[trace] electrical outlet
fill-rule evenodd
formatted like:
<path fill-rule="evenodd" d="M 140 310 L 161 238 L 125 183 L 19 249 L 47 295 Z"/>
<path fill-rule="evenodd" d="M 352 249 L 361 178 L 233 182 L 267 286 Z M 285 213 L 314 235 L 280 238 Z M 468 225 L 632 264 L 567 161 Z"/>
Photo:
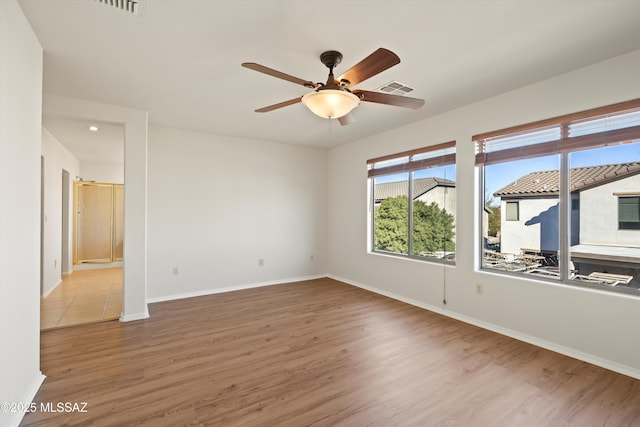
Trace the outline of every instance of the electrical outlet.
<path fill-rule="evenodd" d="M 483 295 L 484 291 L 484 286 L 483 284 L 477 283 L 475 286 L 476 294 L 481 295 Z"/>
<path fill-rule="evenodd" d="M 258 262 L 258 266 L 261 267 L 265 266 L 264 265 L 264 260 L 263 258 L 259 258 Z"/>
<path fill-rule="evenodd" d="M 178 267 L 173 267 L 172 270 L 172 274 L 175 276 L 179 274 L 179 270 Z"/>

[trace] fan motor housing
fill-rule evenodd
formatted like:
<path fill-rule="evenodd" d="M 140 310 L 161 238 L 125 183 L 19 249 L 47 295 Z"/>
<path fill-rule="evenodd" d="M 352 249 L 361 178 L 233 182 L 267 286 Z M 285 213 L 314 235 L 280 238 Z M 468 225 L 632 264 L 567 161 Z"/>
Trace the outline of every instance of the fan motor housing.
<path fill-rule="evenodd" d="M 320 55 L 320 59 L 322 63 L 326 66 L 331 69 L 341 63 L 343 57 L 341 53 L 337 51 L 332 50 L 324 52 Z"/>

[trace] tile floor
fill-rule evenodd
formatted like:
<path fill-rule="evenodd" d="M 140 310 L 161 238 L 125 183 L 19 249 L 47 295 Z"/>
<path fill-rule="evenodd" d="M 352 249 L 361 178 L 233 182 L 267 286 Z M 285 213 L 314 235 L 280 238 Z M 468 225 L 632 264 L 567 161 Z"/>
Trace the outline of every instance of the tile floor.
<path fill-rule="evenodd" d="M 92 323 L 116 319 L 120 317 L 122 309 L 123 289 L 122 268 L 107 268 L 109 269 L 78 270 L 69 275 L 64 275 L 62 283 L 55 288 L 46 298 L 41 298 L 41 330 L 44 330 L 81 324 Z"/>

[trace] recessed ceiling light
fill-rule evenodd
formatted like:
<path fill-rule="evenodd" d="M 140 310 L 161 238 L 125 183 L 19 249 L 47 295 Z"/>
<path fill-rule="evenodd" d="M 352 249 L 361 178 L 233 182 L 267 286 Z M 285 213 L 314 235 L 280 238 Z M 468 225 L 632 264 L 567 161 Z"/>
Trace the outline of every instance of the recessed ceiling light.
<path fill-rule="evenodd" d="M 93 125 L 92 125 L 88 127 L 89 130 L 93 132 L 97 132 L 99 128 L 97 126 Z"/>

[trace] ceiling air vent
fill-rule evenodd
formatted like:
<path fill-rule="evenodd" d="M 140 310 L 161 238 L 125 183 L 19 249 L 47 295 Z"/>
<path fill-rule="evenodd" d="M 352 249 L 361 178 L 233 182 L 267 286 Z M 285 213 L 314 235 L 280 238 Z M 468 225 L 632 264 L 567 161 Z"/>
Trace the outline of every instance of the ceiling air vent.
<path fill-rule="evenodd" d="M 397 95 L 404 95 L 414 90 L 414 89 L 397 81 L 393 81 L 388 83 L 377 89 L 377 91 L 390 94 Z"/>
<path fill-rule="evenodd" d="M 121 10 L 121 11 L 130 13 L 134 15 L 142 15 L 142 4 L 144 0 L 94 0 L 98 3 L 114 8 Z"/>

